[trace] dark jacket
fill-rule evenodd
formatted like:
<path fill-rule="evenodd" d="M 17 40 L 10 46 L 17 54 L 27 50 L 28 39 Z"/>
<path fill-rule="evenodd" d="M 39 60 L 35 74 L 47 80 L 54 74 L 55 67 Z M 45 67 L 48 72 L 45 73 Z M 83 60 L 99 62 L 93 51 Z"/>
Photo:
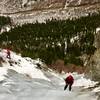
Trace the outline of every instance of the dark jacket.
<path fill-rule="evenodd" d="M 72 75 L 69 75 L 65 80 L 66 84 L 71 84 L 72 85 L 74 81 L 74 79 Z"/>
<path fill-rule="evenodd" d="M 10 55 L 10 51 L 11 50 L 7 49 L 7 54 Z"/>

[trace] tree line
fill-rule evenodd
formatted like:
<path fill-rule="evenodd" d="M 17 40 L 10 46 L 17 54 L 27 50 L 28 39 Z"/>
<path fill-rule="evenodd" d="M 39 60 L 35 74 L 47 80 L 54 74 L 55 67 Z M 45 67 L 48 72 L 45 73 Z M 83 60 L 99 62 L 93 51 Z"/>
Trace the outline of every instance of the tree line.
<path fill-rule="evenodd" d="M 6 25 L 11 25 L 11 21 L 10 17 L 0 16 L 0 31 L 2 27 Z"/>
<path fill-rule="evenodd" d="M 4 32 L 4 33 L 0 35 L 0 45 L 3 49 L 3 47 L 8 47 L 17 52 L 19 52 L 23 55 L 21 56 L 27 56 L 33 58 L 39 58 L 43 60 L 46 64 L 50 64 L 54 62 L 58 59 L 60 59 L 64 60 L 65 64 L 72 63 L 78 65 L 83 65 L 83 62 L 80 57 L 84 54 L 91 55 L 93 54 L 96 49 L 93 45 L 94 41 L 94 35 L 96 31 L 96 28 L 99 27 L 100 23 L 100 14 L 90 15 L 76 19 L 75 18 L 71 20 L 70 19 L 62 20 L 55 20 L 57 19 L 48 20 L 47 19 L 45 23 L 38 23 L 38 20 L 35 24 L 31 23 L 25 24 L 21 26 L 17 26 L 17 25 L 8 32 Z"/>

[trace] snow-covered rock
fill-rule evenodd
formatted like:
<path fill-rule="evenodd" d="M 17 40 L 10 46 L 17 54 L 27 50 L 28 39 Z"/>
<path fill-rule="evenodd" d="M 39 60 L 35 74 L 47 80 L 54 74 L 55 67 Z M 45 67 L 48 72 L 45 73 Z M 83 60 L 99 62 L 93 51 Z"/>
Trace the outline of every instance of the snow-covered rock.
<path fill-rule="evenodd" d="M 4 61 L 0 63 L 2 63 L 2 66 L 0 66 L 1 70 L 0 71 L 1 75 L 0 73 L 1 77 L 4 77 L 4 75 L 7 74 L 7 70 L 10 69 L 11 69 L 21 74 L 24 74 L 32 78 L 37 78 L 44 79 L 50 81 L 43 73 L 40 69 L 36 68 L 38 67 L 37 64 L 43 65 L 42 64 L 42 63 L 39 59 L 35 60 L 33 60 L 30 58 L 24 58 L 19 55 L 18 55 L 15 53 L 11 51 L 10 50 L 11 54 L 11 59 L 6 58 L 7 54 L 7 53 L 6 49 L 3 49 L 2 51 L 1 49 L 0 56 Z M 4 74 L 2 73 L 3 71 L 4 73 Z M 2 78 L 1 79 L 2 81 Z"/>

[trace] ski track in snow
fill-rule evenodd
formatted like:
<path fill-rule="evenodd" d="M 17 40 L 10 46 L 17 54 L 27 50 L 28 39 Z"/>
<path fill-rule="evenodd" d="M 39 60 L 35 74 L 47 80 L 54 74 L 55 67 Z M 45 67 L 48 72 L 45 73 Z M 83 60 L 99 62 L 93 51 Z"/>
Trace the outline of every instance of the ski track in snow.
<path fill-rule="evenodd" d="M 96 88 L 92 91 L 86 90 L 88 91 L 82 91 L 82 89 L 87 88 L 91 86 L 93 87 L 96 83 L 97 82 L 94 82 L 89 79 L 84 78 L 84 74 L 77 75 L 79 74 L 75 73 L 69 73 L 61 75 L 58 74 L 53 72 L 52 70 L 47 72 L 44 72 L 37 68 L 38 67 L 37 64 L 38 62 L 41 66 L 43 64 L 39 59 L 35 60 L 33 60 L 30 58 L 24 58 L 11 51 L 11 60 L 7 59 L 6 56 L 6 51 L 4 48 L 3 50 L 1 49 L 0 53 L 0 57 L 2 57 L 4 61 L 0 66 L 0 100 L 38 100 L 97 100 L 97 96 L 94 94 L 98 91 L 100 91 L 100 88 Z M 72 74 L 75 80 L 73 87 L 71 92 L 67 89 L 65 92 L 63 89 L 65 84 L 63 79 L 70 74 Z M 11 66 L 9 62 L 11 62 L 12 65 Z"/>

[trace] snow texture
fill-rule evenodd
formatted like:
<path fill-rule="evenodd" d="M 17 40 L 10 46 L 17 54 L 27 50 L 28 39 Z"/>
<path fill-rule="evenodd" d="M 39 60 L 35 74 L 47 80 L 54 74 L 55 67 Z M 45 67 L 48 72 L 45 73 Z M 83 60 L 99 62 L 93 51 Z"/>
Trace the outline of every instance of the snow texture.
<path fill-rule="evenodd" d="M 21 57 L 20 53 L 19 55 L 11 51 L 11 59 L 6 58 L 7 53 L 6 49 L 1 49 L 0 56 L 4 61 L 1 63 L 0 68 L 0 100 L 11 100 L 12 97 L 12 100 L 88 100 L 97 100 L 97 96 L 94 94 L 98 91 L 100 91 L 100 88 L 95 88 L 95 89 L 91 91 L 86 88 L 92 87 L 97 83 L 90 80 L 91 79 L 86 79 L 83 74 L 72 73 L 60 74 L 53 72 L 55 71 L 49 70 L 45 72 L 38 68 L 37 63 L 43 66 L 43 64 L 40 59 L 34 60 L 30 58 L 26 57 L 27 58 Z M 64 79 L 65 77 L 69 75 L 70 74 L 74 77 L 75 81 L 72 88 L 72 91 L 69 91 L 68 88 L 65 92 L 63 89 L 65 84 Z M 85 89 L 87 90 L 84 90 Z"/>

